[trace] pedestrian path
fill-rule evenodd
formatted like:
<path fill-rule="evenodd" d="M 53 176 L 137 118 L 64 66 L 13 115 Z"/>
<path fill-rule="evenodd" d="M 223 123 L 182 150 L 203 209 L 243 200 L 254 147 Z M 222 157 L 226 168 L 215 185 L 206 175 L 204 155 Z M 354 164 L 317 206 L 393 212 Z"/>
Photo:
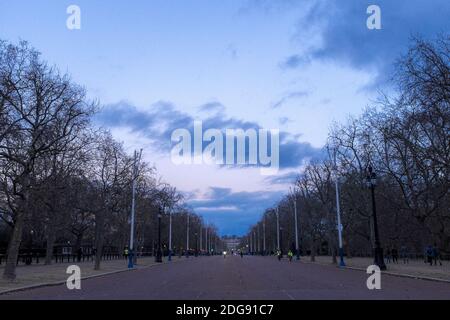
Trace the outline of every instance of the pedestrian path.
<path fill-rule="evenodd" d="M 380 290 L 370 290 L 367 286 L 368 275 L 364 272 L 350 269 L 342 269 L 329 265 L 317 264 L 294 261 L 290 264 L 285 257 L 281 262 L 276 257 L 246 256 L 242 258 L 237 256 L 224 257 L 216 256 L 175 260 L 175 263 L 165 263 L 156 267 L 143 268 L 130 272 L 124 272 L 83 280 L 80 290 L 69 290 L 65 285 L 49 286 L 0 295 L 0 300 L 28 299 L 35 300 L 131 300 L 135 299 L 174 300 L 261 300 L 265 301 L 311 299 L 365 299 L 369 300 L 412 299 L 450 299 L 450 283 L 434 281 L 427 281 L 388 275 L 383 276 Z"/>
<path fill-rule="evenodd" d="M 408 264 L 404 264 L 400 259 L 398 263 L 386 263 L 387 267 L 387 272 L 400 275 L 416 277 L 450 281 L 450 261 L 442 261 L 442 267 L 439 264 L 431 266 L 422 260 L 410 260 Z M 347 267 L 366 269 L 368 266 L 373 264 L 373 258 L 362 258 L 358 257 L 348 258 L 344 259 Z M 332 264 L 332 256 L 315 256 L 316 263 L 323 264 Z M 302 260 L 306 262 L 311 262 L 309 257 L 302 257 Z"/>
<path fill-rule="evenodd" d="M 94 270 L 94 263 L 91 261 L 87 262 L 65 263 L 61 263 L 49 265 L 33 265 L 27 266 L 23 265 L 19 265 L 16 270 L 17 278 L 13 281 L 9 281 L 1 279 L 4 269 L 4 264 L 0 268 L 0 293 L 11 290 L 37 285 L 62 282 L 66 280 L 69 275 L 66 272 L 68 266 L 73 265 L 78 265 L 81 270 L 81 277 L 84 278 L 115 272 L 126 271 L 128 270 L 128 262 L 124 259 L 120 259 L 118 260 L 111 260 L 101 261 L 101 270 Z M 148 267 L 156 264 L 154 261 L 154 257 L 147 257 L 143 258 L 139 258 L 135 267 L 137 269 Z M 178 261 L 176 257 L 173 261 Z"/>

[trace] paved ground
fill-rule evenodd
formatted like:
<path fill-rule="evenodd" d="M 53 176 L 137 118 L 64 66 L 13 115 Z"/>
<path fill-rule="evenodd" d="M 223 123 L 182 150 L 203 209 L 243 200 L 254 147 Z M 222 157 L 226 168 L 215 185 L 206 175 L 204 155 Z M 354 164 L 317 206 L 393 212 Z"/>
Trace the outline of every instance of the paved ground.
<path fill-rule="evenodd" d="M 450 284 L 446 283 L 412 279 L 386 275 L 382 275 L 382 290 L 369 291 L 366 286 L 367 274 L 357 270 L 341 269 L 331 266 L 298 262 L 277 261 L 274 257 L 226 257 L 208 257 L 192 258 L 187 261 L 163 265 L 91 279 L 83 280 L 81 290 L 70 291 L 63 286 L 46 287 L 4 295 L 0 295 L 0 299 L 163 299 L 184 299 L 188 300 L 207 299 L 263 299 L 267 300 L 310 299 L 450 299 Z"/>
<path fill-rule="evenodd" d="M 92 261 L 86 262 L 88 261 L 77 263 L 55 263 L 51 265 L 35 264 L 29 266 L 23 265 L 19 265 L 16 270 L 17 278 L 13 282 L 9 281 L 3 280 L 1 276 L 4 270 L 4 264 L 0 266 L 0 293 L 7 290 L 45 283 L 51 283 L 65 281 L 69 275 L 66 272 L 68 266 L 74 264 L 79 265 L 82 271 L 82 276 L 84 277 L 93 276 L 105 273 L 123 270 L 127 270 L 127 262 L 124 258 L 119 260 L 110 260 L 102 261 L 101 266 L 101 270 L 94 270 L 94 264 Z M 154 258 L 148 257 L 144 258 L 139 258 L 137 267 L 140 268 L 155 264 Z"/>
<path fill-rule="evenodd" d="M 420 259 L 409 260 L 406 265 L 401 259 L 396 263 L 389 262 L 385 259 L 388 270 L 388 272 L 396 274 L 409 275 L 419 277 L 433 278 L 450 281 L 450 261 L 442 261 L 442 265 L 439 264 L 431 266 Z M 348 258 L 344 259 L 347 266 L 358 268 L 366 268 L 373 263 L 373 258 L 362 258 L 358 257 Z M 329 256 L 316 256 L 316 263 L 327 264 L 332 264 L 332 258 Z M 310 257 L 302 257 L 303 261 L 310 262 Z"/>

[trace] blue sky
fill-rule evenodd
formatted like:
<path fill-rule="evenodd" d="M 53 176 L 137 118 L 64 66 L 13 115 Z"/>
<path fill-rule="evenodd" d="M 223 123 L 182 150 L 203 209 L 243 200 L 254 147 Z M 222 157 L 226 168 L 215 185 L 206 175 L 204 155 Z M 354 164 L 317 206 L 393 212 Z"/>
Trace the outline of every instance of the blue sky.
<path fill-rule="evenodd" d="M 407 48 L 409 38 L 414 35 L 432 39 L 437 33 L 449 33 L 450 2 L 446 0 L 376 1 L 270 0 L 150 0 L 142 1 L 70 0 L 8 1 L 0 0 L 0 38 L 15 42 L 21 39 L 27 40 L 41 52 L 46 59 L 72 75 L 74 80 L 86 87 L 91 97 L 99 100 L 105 108 L 95 119 L 99 124 L 110 129 L 118 140 L 123 141 L 128 151 L 143 147 L 145 159 L 156 165 L 161 176 L 186 194 L 190 204 L 209 221 L 217 224 L 222 234 L 242 234 L 261 215 L 265 208 L 274 205 L 288 189 L 306 161 L 319 156 L 332 121 L 344 121 L 349 114 L 356 115 L 376 98 L 378 89 L 390 90 L 386 85 L 395 61 Z M 190 128 L 194 120 L 202 120 L 211 128 L 278 128 L 282 134 L 280 153 L 281 169 L 276 177 L 263 177 L 257 168 L 224 168 L 203 165 L 175 167 L 170 160 L 170 132 L 178 128 Z M 366 8 L 371 4 L 379 4 L 382 14 L 382 30 L 366 29 Z M 67 30 L 66 25 L 66 7 L 76 3 L 81 9 L 81 30 Z"/>

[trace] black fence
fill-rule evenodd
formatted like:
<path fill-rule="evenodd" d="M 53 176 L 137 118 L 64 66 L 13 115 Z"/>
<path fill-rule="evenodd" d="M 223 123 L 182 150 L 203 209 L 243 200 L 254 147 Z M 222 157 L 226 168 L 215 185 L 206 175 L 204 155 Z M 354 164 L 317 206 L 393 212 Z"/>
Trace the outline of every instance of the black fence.
<path fill-rule="evenodd" d="M 53 254 L 52 259 L 52 263 L 62 263 L 83 262 L 94 261 L 96 255 L 92 254 L 80 254 L 82 255 L 74 254 Z M 26 265 L 37 264 L 41 264 L 45 262 L 45 255 L 40 253 L 24 253 L 19 255 L 17 261 L 17 265 L 21 264 Z M 103 261 L 125 259 L 127 258 L 122 254 L 116 253 L 104 253 L 101 258 Z M 0 254 L 0 265 L 6 262 L 7 256 L 6 254 Z M 139 253 L 137 257 L 150 256 L 151 254 L 146 252 L 144 253 Z"/>

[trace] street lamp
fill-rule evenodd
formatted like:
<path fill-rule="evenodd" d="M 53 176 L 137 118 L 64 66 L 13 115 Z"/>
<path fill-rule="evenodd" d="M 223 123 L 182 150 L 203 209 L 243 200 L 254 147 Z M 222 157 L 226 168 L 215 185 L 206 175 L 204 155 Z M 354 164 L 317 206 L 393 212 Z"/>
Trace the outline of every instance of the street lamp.
<path fill-rule="evenodd" d="M 257 255 L 258 253 L 258 241 L 257 237 L 256 232 L 257 231 L 253 230 L 254 247 L 254 254 Z"/>
<path fill-rule="evenodd" d="M 337 168 L 336 171 L 335 183 L 336 199 L 336 205 L 337 223 L 338 235 L 339 247 L 340 265 L 341 267 L 345 267 L 343 246 L 342 233 L 343 227 L 341 222 L 340 207 L 339 185 L 339 179 L 337 173 Z"/>
<path fill-rule="evenodd" d="M 280 233 L 279 216 L 279 209 L 277 206 L 276 211 L 276 219 L 277 235 L 277 250 L 280 250 Z"/>
<path fill-rule="evenodd" d="M 198 257 L 198 234 L 199 233 L 195 232 L 195 257 Z"/>
<path fill-rule="evenodd" d="M 295 194 L 294 195 L 294 214 L 295 232 L 295 242 L 296 256 L 297 260 L 300 260 L 300 254 L 298 236 L 299 238 L 298 231 L 298 223 L 297 204 L 297 198 Z"/>
<path fill-rule="evenodd" d="M 341 221 L 340 203 L 339 180 L 337 161 L 337 157 L 338 145 L 334 144 L 329 150 L 330 154 L 330 158 L 332 155 L 333 165 L 334 177 L 335 183 L 336 211 L 338 238 L 339 249 L 340 263 L 340 267 L 345 267 L 344 256 L 343 244 L 342 235 L 343 227 Z"/>
<path fill-rule="evenodd" d="M 375 192 L 375 188 L 377 181 L 376 173 L 375 173 L 370 165 L 368 168 L 368 174 L 366 178 L 366 182 L 371 191 L 372 203 L 373 218 L 373 222 L 375 241 L 374 263 L 382 270 L 387 270 L 386 266 L 384 262 L 383 254 L 383 250 L 380 245 L 377 220 L 376 209 Z"/>
<path fill-rule="evenodd" d="M 134 153 L 133 172 L 132 170 L 133 175 L 132 182 L 132 199 L 131 208 L 130 231 L 129 255 L 128 268 L 132 269 L 134 266 L 136 258 L 134 254 L 134 244 L 135 222 L 135 207 L 136 185 L 136 181 L 138 177 L 138 167 L 142 154 L 142 148 L 139 153 L 136 150 Z"/>
<path fill-rule="evenodd" d="M 199 254 L 202 255 L 202 240 L 203 242 L 202 233 L 203 227 L 201 223 L 200 225 L 200 229 L 199 242 Z"/>
<path fill-rule="evenodd" d="M 263 256 L 266 255 L 266 229 L 265 218 L 265 214 L 263 217 Z"/>
<path fill-rule="evenodd" d="M 161 239 L 161 226 L 162 210 L 163 210 L 160 206 L 158 214 L 158 245 L 157 252 L 155 260 L 155 262 L 160 263 L 162 263 L 162 258 Z"/>
<path fill-rule="evenodd" d="M 279 243 L 280 249 L 279 248 L 281 255 L 283 255 L 283 252 L 282 247 L 283 249 L 282 245 L 283 247 L 282 237 L 283 227 L 280 227 L 279 232 L 280 239 L 279 237 L 280 245 Z"/>
<path fill-rule="evenodd" d="M 189 234 L 190 230 L 189 229 L 189 213 L 187 213 L 187 224 L 186 229 L 187 227 L 186 234 L 186 258 L 189 258 L 189 249 L 190 251 L 189 242 Z"/>
<path fill-rule="evenodd" d="M 169 249 L 168 256 L 168 261 L 171 261 L 172 253 L 172 216 L 170 208 L 169 209 L 169 242 L 169 246 L 168 251 Z"/>

